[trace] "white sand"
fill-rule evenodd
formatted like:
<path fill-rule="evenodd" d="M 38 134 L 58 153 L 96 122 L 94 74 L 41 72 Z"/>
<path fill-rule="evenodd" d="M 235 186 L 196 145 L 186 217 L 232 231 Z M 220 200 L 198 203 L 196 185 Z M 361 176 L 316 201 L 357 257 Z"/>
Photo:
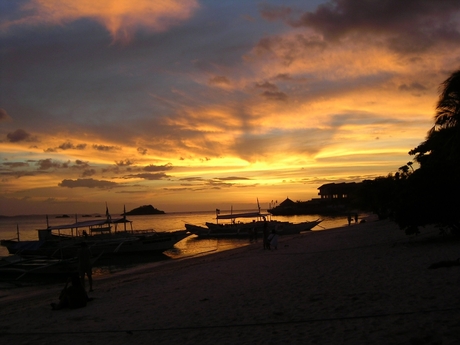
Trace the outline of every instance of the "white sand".
<path fill-rule="evenodd" d="M 186 260 L 144 266 L 95 280 L 95 291 L 90 295 L 96 299 L 83 309 L 52 311 L 48 305 L 55 302 L 62 286 L 51 286 L 36 288 L 19 288 L 1 292 L 0 305 L 0 342 L 4 344 L 255 344 L 460 344 L 460 266 L 435 269 L 428 268 L 432 263 L 460 258 L 460 244 L 440 240 L 436 230 L 423 230 L 419 237 L 408 237 L 391 222 L 381 221 L 289 237 L 281 237 L 277 251 L 263 251 L 261 242 L 247 247 Z M 435 243 L 425 241 L 429 236 L 439 241 Z"/>

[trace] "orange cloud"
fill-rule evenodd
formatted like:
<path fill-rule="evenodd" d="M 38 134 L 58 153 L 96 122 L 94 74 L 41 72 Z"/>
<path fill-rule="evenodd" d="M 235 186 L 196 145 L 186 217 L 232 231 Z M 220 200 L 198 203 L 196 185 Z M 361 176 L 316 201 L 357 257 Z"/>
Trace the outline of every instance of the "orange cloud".
<path fill-rule="evenodd" d="M 72 0 L 32 0 L 22 8 L 35 14 L 31 17 L 25 18 L 9 25 L 28 23 L 34 24 L 44 22 L 55 24 L 60 24 L 76 20 L 80 18 L 90 18 L 104 25 L 111 34 L 114 41 L 128 42 L 137 30 L 141 29 L 160 32 L 166 30 L 182 21 L 187 20 L 198 6 L 197 0 L 137 0 L 134 2 L 130 0 L 80 0 L 76 1 Z"/>

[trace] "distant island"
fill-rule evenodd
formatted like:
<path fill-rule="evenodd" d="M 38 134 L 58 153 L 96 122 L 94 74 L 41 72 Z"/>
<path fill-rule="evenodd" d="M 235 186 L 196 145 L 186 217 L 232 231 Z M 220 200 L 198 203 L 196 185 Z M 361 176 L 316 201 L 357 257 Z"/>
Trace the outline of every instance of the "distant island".
<path fill-rule="evenodd" d="M 157 209 L 151 205 L 143 205 L 125 213 L 125 215 L 144 215 L 161 214 L 165 214 L 165 212 Z"/>

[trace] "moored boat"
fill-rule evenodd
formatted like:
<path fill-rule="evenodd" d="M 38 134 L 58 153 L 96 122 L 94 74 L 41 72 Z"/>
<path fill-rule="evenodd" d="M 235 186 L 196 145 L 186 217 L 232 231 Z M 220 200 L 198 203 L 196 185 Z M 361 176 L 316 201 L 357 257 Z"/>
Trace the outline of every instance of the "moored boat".
<path fill-rule="evenodd" d="M 166 232 L 158 232 L 152 229 L 144 230 L 132 230 L 132 221 L 127 220 L 126 217 L 115 219 L 109 217 L 105 219 L 84 221 L 38 229 L 38 241 L 2 240 L 1 244 L 7 248 L 9 253 L 24 256 L 38 255 L 55 258 L 71 258 L 76 256 L 81 242 L 87 242 L 93 256 L 104 255 L 114 255 L 135 253 L 139 254 L 146 253 L 161 253 L 171 248 L 190 234 L 187 230 L 181 230 Z M 120 224 L 124 224 L 124 229 L 118 230 Z M 131 230 L 126 230 L 126 224 L 130 224 Z"/>
<path fill-rule="evenodd" d="M 77 272 L 77 262 L 76 258 L 65 259 L 63 260 L 37 256 L 25 258 L 18 255 L 11 255 L 11 256 L 0 258 L 0 270 L 1 280 L 18 280 L 26 276 L 31 277 L 49 278 L 54 277 L 67 276 L 73 272 Z"/>
<path fill-rule="evenodd" d="M 236 238 L 242 238 L 254 236 L 254 231 L 261 235 L 265 226 L 269 232 L 275 230 L 278 235 L 288 235 L 297 234 L 304 231 L 309 231 L 321 222 L 321 219 L 298 223 L 284 222 L 268 219 L 269 215 L 258 212 L 253 212 L 233 214 L 221 215 L 216 212 L 216 217 L 217 223 L 205 222 L 206 226 L 201 226 L 190 224 L 185 225 L 187 230 L 201 238 L 209 237 Z M 248 222 L 237 221 L 241 218 L 252 218 L 252 221 Z M 230 220 L 230 223 L 219 223 L 219 220 Z"/>

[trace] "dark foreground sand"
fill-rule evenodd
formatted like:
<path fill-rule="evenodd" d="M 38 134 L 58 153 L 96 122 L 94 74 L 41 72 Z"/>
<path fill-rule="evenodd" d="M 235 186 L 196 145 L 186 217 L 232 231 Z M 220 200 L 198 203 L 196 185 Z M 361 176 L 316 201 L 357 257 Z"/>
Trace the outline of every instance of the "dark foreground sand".
<path fill-rule="evenodd" d="M 391 222 L 378 221 L 332 230 L 316 232 L 280 239 L 278 251 L 263 251 L 261 243 L 225 252 L 160 265 L 154 264 L 140 267 L 108 277 L 95 280 L 94 300 L 84 309 L 52 311 L 49 305 L 57 299 L 61 286 L 57 285 L 37 288 L 20 288 L 0 292 L 0 343 L 6 344 L 261 344 L 460 344 L 460 266 L 429 269 L 431 264 L 460 257 L 460 244 L 440 240 L 436 230 L 423 230 L 419 237 L 408 237 Z M 431 237 L 437 241 L 426 241 Z"/>

